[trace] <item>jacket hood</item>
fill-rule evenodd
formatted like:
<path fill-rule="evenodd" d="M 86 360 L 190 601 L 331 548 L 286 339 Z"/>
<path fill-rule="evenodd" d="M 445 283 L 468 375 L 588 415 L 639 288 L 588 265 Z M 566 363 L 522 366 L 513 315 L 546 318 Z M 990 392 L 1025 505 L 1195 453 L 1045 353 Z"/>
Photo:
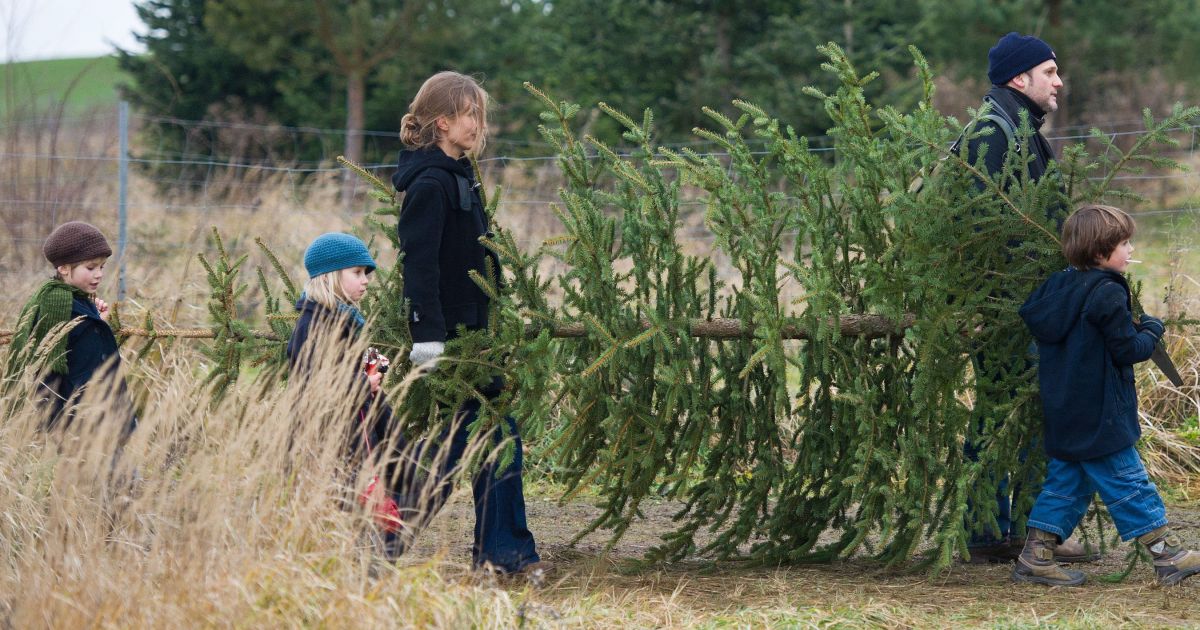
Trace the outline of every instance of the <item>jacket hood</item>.
<path fill-rule="evenodd" d="M 397 190 L 403 192 L 410 186 L 423 171 L 429 168 L 437 168 L 472 179 L 473 175 L 470 168 L 470 161 L 466 158 L 456 160 L 446 155 L 440 148 L 435 146 L 424 149 L 406 150 L 400 151 L 397 170 L 392 177 L 392 182 Z"/>
<path fill-rule="evenodd" d="M 1126 280 L 1118 273 L 1100 268 L 1081 271 L 1069 268 L 1052 275 L 1032 293 L 1020 309 L 1019 314 L 1037 341 L 1050 344 L 1061 342 L 1077 322 L 1093 290 L 1102 282 L 1108 280 L 1115 281 L 1128 288 Z"/>

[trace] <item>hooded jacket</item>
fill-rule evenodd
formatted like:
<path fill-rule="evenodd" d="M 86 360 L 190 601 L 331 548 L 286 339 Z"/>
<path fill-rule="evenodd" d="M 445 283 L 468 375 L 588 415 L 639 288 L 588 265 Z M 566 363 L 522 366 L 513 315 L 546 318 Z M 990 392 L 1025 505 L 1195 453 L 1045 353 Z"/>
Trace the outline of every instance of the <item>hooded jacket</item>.
<path fill-rule="evenodd" d="M 1152 332 L 1138 330 L 1133 323 L 1128 284 L 1121 274 L 1103 269 L 1077 270 L 1069 268 L 1051 276 L 1029 296 L 1019 313 L 1038 343 L 1039 379 L 1044 415 L 1044 441 L 1047 455 L 1060 460 L 1077 461 L 1105 456 L 1134 444 L 1140 435 L 1133 365 L 1149 358 L 1158 340 Z"/>
<path fill-rule="evenodd" d="M 410 303 L 409 324 L 413 342 L 446 341 L 457 336 L 456 329 L 460 324 L 468 330 L 487 329 L 490 299 L 468 275 L 473 270 L 486 279 L 493 273 L 496 282 L 500 281 L 500 259 L 478 241 L 481 237 L 492 236 L 469 159 L 451 159 L 437 146 L 425 149 L 402 151 L 392 181 L 397 190 L 405 193 L 398 222 L 398 235 L 403 256 L 403 297 Z M 491 270 L 486 261 L 491 258 Z"/>
<path fill-rule="evenodd" d="M 1029 98 L 1017 90 L 1003 86 L 993 86 L 985 96 L 985 100 L 993 102 L 992 112 L 1012 122 L 1017 142 L 1022 142 L 1019 133 L 1021 123 L 1020 112 L 1026 111 L 1033 133 L 1029 138 L 1030 145 L 1027 150 L 1034 158 L 1028 165 L 1026 174 L 1029 181 L 1037 181 L 1047 172 L 1050 163 L 1056 159 L 1052 148 L 1040 130 L 1044 123 L 1045 112 Z M 968 143 L 968 159 L 973 165 L 982 152 L 987 174 L 993 176 L 1002 171 L 1009 149 L 1006 143 L 1006 137 L 996 122 L 986 120 L 978 124 L 977 131 L 991 126 L 992 133 L 975 137 Z M 989 145 L 984 154 L 983 144 Z"/>
<path fill-rule="evenodd" d="M 295 305 L 299 318 L 287 343 L 286 350 L 292 378 L 309 379 L 310 363 L 319 351 L 317 343 L 334 343 L 349 347 L 362 330 L 351 314 L 334 311 L 302 296 Z M 363 401 L 346 426 L 333 426 L 335 430 L 344 431 L 346 457 L 357 463 L 365 458 L 367 442 L 374 451 L 371 456 L 378 458 L 384 455 L 379 445 L 386 445 L 389 439 L 397 439 L 402 446 L 403 440 L 391 435 L 396 429 L 391 408 L 381 391 L 376 401 L 371 397 L 366 376 L 362 374 L 360 378 L 354 379 L 345 395 Z M 392 457 L 386 463 L 388 476 L 393 480 L 396 463 Z M 322 340 L 323 336 L 333 336 L 327 341 Z"/>

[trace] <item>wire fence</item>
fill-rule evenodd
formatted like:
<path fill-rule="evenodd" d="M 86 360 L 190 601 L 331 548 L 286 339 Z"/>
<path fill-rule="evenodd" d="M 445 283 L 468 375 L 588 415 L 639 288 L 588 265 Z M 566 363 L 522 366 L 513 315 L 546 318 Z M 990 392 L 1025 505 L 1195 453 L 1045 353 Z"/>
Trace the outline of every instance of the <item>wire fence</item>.
<path fill-rule="evenodd" d="M 304 277 L 299 261 L 305 245 L 325 230 L 351 230 L 368 236 L 363 219 L 381 207 L 358 178 L 350 178 L 353 202 L 345 205 L 339 193 L 346 170 L 335 162 L 345 140 L 344 130 L 281 126 L 242 121 L 194 121 L 130 114 L 128 136 L 128 187 L 121 188 L 121 138 L 117 112 L 97 112 L 86 117 L 9 120 L 0 125 L 0 206 L 5 229 L 0 244 L 0 279 L 9 290 L 0 295 L 0 323 L 11 322 L 27 291 L 49 273 L 40 250 L 44 238 L 55 225 L 74 219 L 92 221 L 116 240 L 122 193 L 129 223 L 125 257 L 112 262 L 127 269 L 130 300 L 155 309 L 170 307 L 179 325 L 203 321 L 203 279 L 194 254 L 213 251 L 211 229 L 214 225 L 235 250 L 252 255 L 247 268 L 266 265 L 250 244 L 254 236 L 262 236 L 285 263 L 293 278 Z M 553 208 L 562 179 L 548 144 L 501 138 L 489 139 L 490 154 L 480 160 L 486 184 L 503 186 L 497 220 L 517 233 L 520 246 L 535 247 L 559 231 Z M 1121 175 L 1117 180 L 1151 199 L 1133 211 L 1146 219 L 1142 239 L 1171 244 L 1176 251 L 1194 251 L 1194 237 L 1179 226 L 1194 225 L 1200 214 L 1200 177 L 1194 170 Z M 1132 142 L 1143 133 L 1141 122 L 1130 120 L 1052 130 L 1048 135 L 1059 151 L 1064 144 L 1089 141 L 1094 128 L 1116 142 Z M 363 167 L 386 182 L 393 171 L 399 143 L 394 131 L 363 131 L 367 144 Z M 698 254 L 713 249 L 713 236 L 703 224 L 704 201 L 697 199 L 681 202 L 686 211 L 678 234 Z M 1197 126 L 1174 130 L 1179 146 L 1170 156 L 1197 167 Z M 664 145 L 722 159 L 726 155 L 718 146 L 699 141 Z M 283 159 L 270 146 L 308 147 Z M 831 152 L 827 138 L 814 138 L 814 152 Z M 1146 276 L 1159 283 L 1167 269 Z M 387 255 L 387 244 L 376 238 L 376 245 Z M 503 153 L 520 146 L 520 155 Z"/>

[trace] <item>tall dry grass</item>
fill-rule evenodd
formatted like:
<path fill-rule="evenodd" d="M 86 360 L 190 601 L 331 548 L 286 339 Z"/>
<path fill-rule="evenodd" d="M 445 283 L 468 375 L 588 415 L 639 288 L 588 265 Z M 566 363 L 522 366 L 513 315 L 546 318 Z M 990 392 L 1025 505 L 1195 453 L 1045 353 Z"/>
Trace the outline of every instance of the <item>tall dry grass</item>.
<path fill-rule="evenodd" d="M 522 613 L 511 594 L 468 579 L 458 582 L 443 577 L 467 574 L 438 553 L 391 564 L 380 556 L 377 531 L 366 513 L 351 500 L 363 482 L 352 483 L 342 446 L 359 400 L 347 395 L 359 347 L 349 353 L 325 352 L 316 359 L 311 377 L 285 382 L 266 372 L 214 404 L 201 382 L 205 367 L 189 352 L 171 352 L 164 359 L 127 365 L 146 397 L 137 429 L 122 446 L 117 435 L 127 415 L 110 390 L 92 389 L 79 400 L 72 423 L 65 430 L 42 431 L 43 413 L 32 397 L 34 367 L 29 368 L 0 398 L 6 420 L 0 424 L 0 517 L 0 627 L 175 627 L 222 626 L 275 627 L 305 625 L 336 627 L 510 627 Z M 421 488 L 426 499 L 435 491 L 432 478 Z"/>

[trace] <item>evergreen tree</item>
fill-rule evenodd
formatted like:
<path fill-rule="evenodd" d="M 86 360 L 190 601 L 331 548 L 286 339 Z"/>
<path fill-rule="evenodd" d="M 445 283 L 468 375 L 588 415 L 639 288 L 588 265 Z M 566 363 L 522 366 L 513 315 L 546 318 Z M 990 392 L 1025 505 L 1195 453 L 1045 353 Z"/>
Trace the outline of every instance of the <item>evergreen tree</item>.
<path fill-rule="evenodd" d="M 987 505 L 1002 474 L 1029 480 L 1040 474 L 1039 419 L 1031 365 L 986 379 L 971 375 L 971 356 L 1024 357 L 1030 340 L 1016 316 L 1017 307 L 1040 280 L 1063 265 L 1050 208 L 1067 208 L 1052 177 L 1030 185 L 1020 177 L 1029 154 L 1014 153 L 1004 171 L 978 194 L 979 167 L 947 149 L 962 126 L 932 108 L 933 82 L 923 57 L 915 57 L 923 95 L 913 109 L 877 108 L 866 95 L 877 74 L 859 75 L 839 46 L 823 47 L 839 88 L 826 94 L 810 88 L 829 118 L 834 159 L 827 159 L 798 134 L 753 104 L 739 100 L 735 119 L 707 110 L 714 129 L 698 131 L 727 158 L 655 147 L 650 113 L 639 122 L 601 104 L 637 151 L 621 156 L 595 138 L 576 136 L 578 107 L 537 94 L 547 108 L 543 136 L 557 147 L 566 181 L 559 213 L 565 234 L 546 243 L 570 268 L 557 281 L 563 305 L 544 310 L 543 283 L 526 264 L 505 307 L 549 322 L 583 321 L 582 339 L 560 344 L 553 365 L 563 383 L 547 419 L 563 427 L 554 451 L 568 489 L 598 486 L 603 512 L 588 529 L 608 528 L 619 538 L 650 494 L 682 500 L 678 526 L 651 555 L 672 560 L 699 553 L 723 558 L 740 556 L 744 544 L 758 562 L 823 560 L 865 550 L 887 564 L 906 563 L 924 542 L 934 545 L 925 562 L 944 567 L 965 545 L 966 504 Z M 1073 146 L 1061 168 L 1073 202 L 1113 197 L 1113 175 L 1151 157 L 1146 148 L 1173 141 L 1170 132 L 1200 114 L 1195 107 L 1146 124 L 1148 132 L 1128 153 L 1108 142 L 1096 158 Z M 681 251 L 677 235 L 683 182 L 702 191 L 717 251 L 707 258 Z M 977 427 L 971 401 L 1006 399 L 987 392 L 1018 392 L 987 416 L 1004 423 Z M 737 274 L 727 286 L 718 281 L 708 260 L 720 256 L 729 259 Z M 547 382 L 544 365 L 516 366 L 520 382 Z M 705 327 L 732 316 L 742 325 L 718 340 Z M 965 438 L 983 444 L 979 462 L 967 461 L 961 446 Z M 867 332 L 853 324 L 865 313 L 889 324 Z M 695 535 L 703 529 L 718 535 L 700 548 Z M 909 186 L 920 173 L 931 173 L 922 189 Z M 995 514 L 976 514 L 984 526 Z"/>
<path fill-rule="evenodd" d="M 278 69 L 263 71 L 251 69 L 237 55 L 218 43 L 204 25 L 207 3 L 203 0 L 142 0 L 135 8 L 147 31 L 136 38 L 147 48 L 144 53 L 117 50 L 118 65 L 131 81 L 120 86 L 121 96 L 144 114 L 154 117 L 142 128 L 147 137 L 143 144 L 174 159 L 181 154 L 204 155 L 225 150 L 218 143 L 218 130 L 210 128 L 180 128 L 168 119 L 191 121 L 242 117 L 252 118 L 263 111 L 280 118 L 284 104 L 274 86 L 283 71 Z M 186 166 L 172 165 L 165 167 L 183 171 L 178 181 L 203 180 L 208 168 L 191 178 Z"/>

